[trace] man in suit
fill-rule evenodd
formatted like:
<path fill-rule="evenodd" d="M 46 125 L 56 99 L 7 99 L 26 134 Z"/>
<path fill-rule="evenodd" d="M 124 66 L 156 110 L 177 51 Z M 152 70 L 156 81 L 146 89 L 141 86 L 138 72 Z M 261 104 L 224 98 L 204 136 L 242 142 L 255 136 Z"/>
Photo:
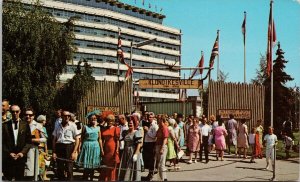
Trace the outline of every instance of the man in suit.
<path fill-rule="evenodd" d="M 2 127 L 2 162 L 4 179 L 11 181 L 14 177 L 16 181 L 24 179 L 24 172 L 26 159 L 26 155 L 31 145 L 31 135 L 29 125 L 25 122 L 20 119 L 20 115 L 21 111 L 18 105 L 11 106 L 12 119 L 4 123 Z"/>

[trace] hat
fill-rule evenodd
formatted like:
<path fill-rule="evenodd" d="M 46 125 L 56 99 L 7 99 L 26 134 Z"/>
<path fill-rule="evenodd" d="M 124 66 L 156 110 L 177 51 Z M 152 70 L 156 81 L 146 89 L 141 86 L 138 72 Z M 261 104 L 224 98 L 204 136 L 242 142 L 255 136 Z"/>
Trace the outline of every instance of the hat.
<path fill-rule="evenodd" d="M 39 115 L 37 118 L 37 122 L 47 121 L 46 120 L 46 116 L 44 115 Z"/>
<path fill-rule="evenodd" d="M 97 109 L 97 110 L 92 111 L 87 114 L 86 117 L 87 118 L 88 118 L 93 115 L 97 115 L 101 114 L 101 111 Z"/>

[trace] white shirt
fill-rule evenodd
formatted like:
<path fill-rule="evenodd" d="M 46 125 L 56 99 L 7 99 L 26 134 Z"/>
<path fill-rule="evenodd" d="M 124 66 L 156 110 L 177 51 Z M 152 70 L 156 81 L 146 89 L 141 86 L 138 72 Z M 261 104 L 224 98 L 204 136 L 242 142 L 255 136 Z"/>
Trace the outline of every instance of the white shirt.
<path fill-rule="evenodd" d="M 119 125 L 120 129 L 120 140 L 119 138 L 120 142 L 120 146 L 119 147 L 122 151 L 124 148 L 125 143 L 123 139 L 123 134 L 122 134 L 124 131 L 129 129 L 128 124 L 128 122 L 127 122 L 123 125 Z"/>
<path fill-rule="evenodd" d="M 206 124 L 201 127 L 202 136 L 209 136 L 209 134 L 211 131 L 211 127 L 208 125 Z"/>
<path fill-rule="evenodd" d="M 272 149 L 275 144 L 276 140 L 277 142 L 277 136 L 275 134 L 269 135 L 271 134 L 267 134 L 266 136 L 265 134 L 264 141 L 266 141 L 266 149 Z"/>
<path fill-rule="evenodd" d="M 156 142 L 156 134 L 158 130 L 159 127 L 158 126 L 155 120 L 153 120 L 152 123 L 151 123 L 149 128 L 145 136 L 145 141 L 143 142 Z"/>
<path fill-rule="evenodd" d="M 52 134 L 53 136 L 57 138 L 56 144 L 57 143 L 70 144 L 75 142 L 76 137 L 81 133 L 78 133 L 77 131 L 77 127 L 75 123 L 69 121 L 64 128 L 61 123 L 55 128 Z"/>
<path fill-rule="evenodd" d="M 250 133 L 249 136 L 249 144 L 255 144 L 255 134 L 254 133 Z"/>
<path fill-rule="evenodd" d="M 17 129 L 15 129 L 15 124 L 12 120 L 12 125 L 14 137 L 15 146 L 17 146 L 18 133 L 20 120 L 19 120 L 17 124 Z"/>
<path fill-rule="evenodd" d="M 285 146 L 292 146 L 293 145 L 293 141 L 291 137 L 285 136 L 284 139 Z"/>
<path fill-rule="evenodd" d="M 237 126 L 237 121 L 235 119 L 231 119 L 229 120 L 227 126 L 228 124 L 228 129 L 231 131 L 236 130 Z"/>

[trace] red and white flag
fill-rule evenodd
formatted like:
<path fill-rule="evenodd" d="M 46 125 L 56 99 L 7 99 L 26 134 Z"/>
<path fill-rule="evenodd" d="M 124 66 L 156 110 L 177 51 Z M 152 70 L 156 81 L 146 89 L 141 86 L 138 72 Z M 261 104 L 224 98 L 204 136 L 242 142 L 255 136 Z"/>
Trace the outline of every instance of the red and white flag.
<path fill-rule="evenodd" d="M 126 63 L 124 64 L 127 66 L 127 70 L 125 76 L 125 80 L 128 80 L 133 74 L 133 68 L 131 67 Z"/>
<path fill-rule="evenodd" d="M 214 44 L 211 55 L 210 59 L 210 63 L 209 64 L 210 68 L 212 68 L 214 64 L 214 60 L 217 55 L 219 55 L 219 42 L 218 44 L 219 40 L 219 33 L 217 33 L 217 37 Z"/>
<path fill-rule="evenodd" d="M 276 43 L 276 37 L 275 26 L 272 14 L 272 4 L 271 2 L 270 9 L 269 19 L 268 28 L 268 32 L 267 55 L 267 68 L 266 72 L 268 76 L 270 76 L 272 71 L 272 63 L 273 65 L 272 56 L 272 50 Z"/>
<path fill-rule="evenodd" d="M 122 48 L 121 32 L 121 31 L 120 27 L 119 29 L 118 27 L 118 37 L 117 52 L 117 58 L 119 62 L 120 60 L 120 63 L 125 64 L 124 54 Z"/>
<path fill-rule="evenodd" d="M 187 90 L 186 89 L 182 89 L 181 88 L 180 93 L 179 101 L 182 101 L 183 102 L 187 100 Z"/>
<path fill-rule="evenodd" d="M 204 55 L 202 54 L 200 59 L 198 65 L 197 64 L 198 69 L 194 69 L 193 73 L 192 74 L 189 79 L 191 79 L 195 76 L 201 74 L 203 74 L 204 58 Z"/>

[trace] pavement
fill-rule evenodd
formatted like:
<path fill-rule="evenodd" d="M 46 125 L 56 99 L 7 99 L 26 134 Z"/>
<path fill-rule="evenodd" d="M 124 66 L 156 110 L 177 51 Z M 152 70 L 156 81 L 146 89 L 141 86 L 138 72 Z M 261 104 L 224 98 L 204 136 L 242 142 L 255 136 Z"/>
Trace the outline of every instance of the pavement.
<path fill-rule="evenodd" d="M 268 181 L 272 180 L 273 174 L 273 170 L 265 170 L 266 164 L 266 159 L 255 159 L 255 163 L 250 163 L 250 159 L 237 158 L 233 155 L 225 154 L 224 157 L 224 161 L 216 160 L 215 154 L 213 151 L 209 156 L 209 163 L 200 162 L 191 164 L 185 163 L 188 161 L 188 157 L 184 156 L 179 164 L 180 168 L 179 170 L 174 170 L 174 167 L 167 167 L 167 177 L 168 181 Z M 300 174 L 299 162 L 299 158 L 294 158 L 287 160 L 276 160 L 275 179 L 274 181 L 300 181 L 299 172 Z M 80 181 L 82 176 L 82 169 L 74 169 L 74 178 L 76 181 Z M 54 176 L 52 171 L 48 171 L 48 177 L 52 178 L 52 180 L 55 180 Z M 96 170 L 94 181 L 98 181 L 99 174 Z M 155 174 L 152 180 L 154 181 L 158 181 L 158 174 Z M 146 177 L 148 173 L 146 170 L 146 172 L 142 172 L 142 176 Z M 167 161 L 167 166 L 169 163 Z"/>

